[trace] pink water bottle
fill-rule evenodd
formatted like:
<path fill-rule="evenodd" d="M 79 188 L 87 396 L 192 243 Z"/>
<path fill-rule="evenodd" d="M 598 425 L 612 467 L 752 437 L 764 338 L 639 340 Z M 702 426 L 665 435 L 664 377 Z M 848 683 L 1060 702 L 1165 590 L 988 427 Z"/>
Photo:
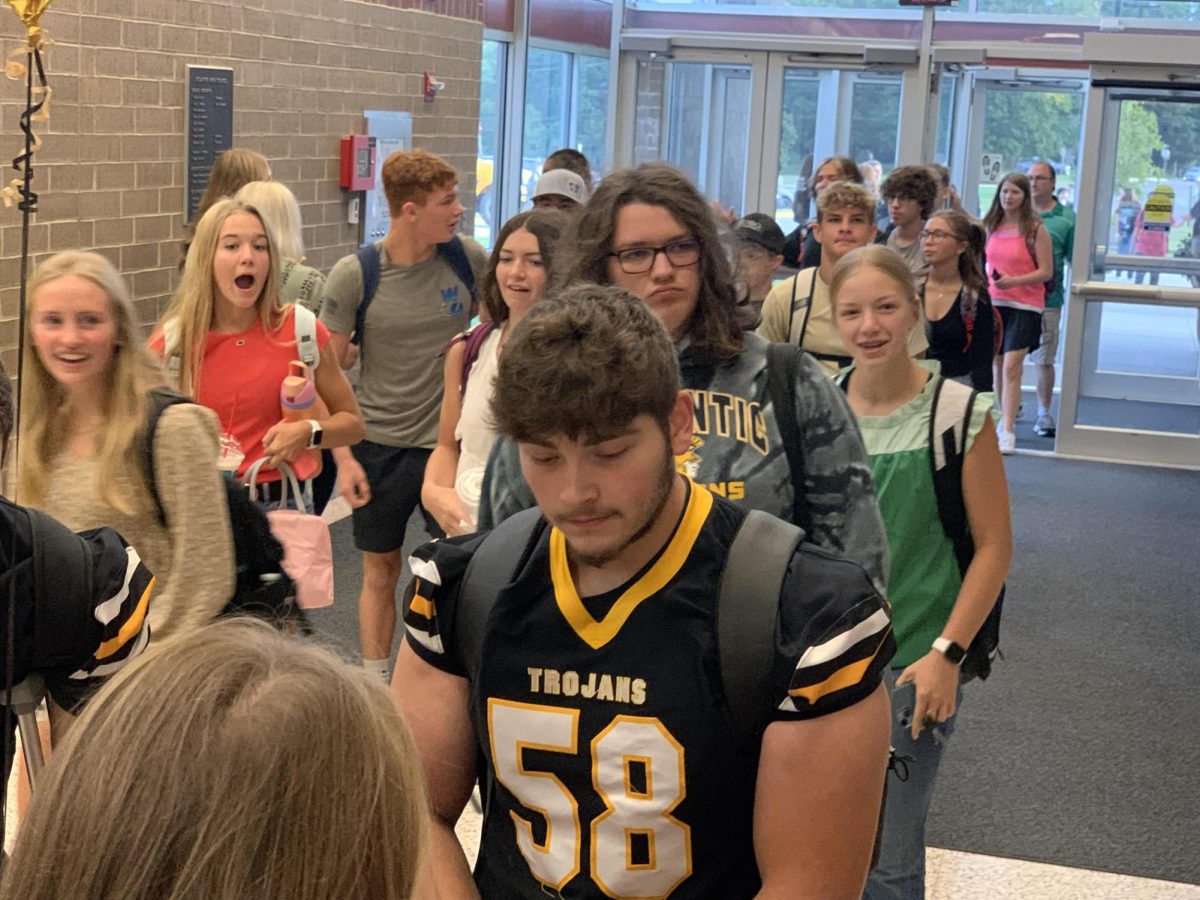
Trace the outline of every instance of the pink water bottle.
<path fill-rule="evenodd" d="M 291 361 L 289 365 L 289 375 L 282 380 L 280 395 L 282 417 L 289 421 L 301 421 L 312 418 L 311 411 L 316 402 L 317 396 L 315 385 L 308 366 L 300 361 Z"/>

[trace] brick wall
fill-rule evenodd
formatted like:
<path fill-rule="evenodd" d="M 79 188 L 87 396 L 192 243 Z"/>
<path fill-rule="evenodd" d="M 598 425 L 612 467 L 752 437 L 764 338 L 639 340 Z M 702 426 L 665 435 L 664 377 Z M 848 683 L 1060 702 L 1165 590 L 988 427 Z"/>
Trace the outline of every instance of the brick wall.
<path fill-rule="evenodd" d="M 34 263 L 51 251 L 74 248 L 96 249 L 110 257 L 129 282 L 143 323 L 155 321 L 174 290 L 184 223 L 184 99 L 187 64 L 234 68 L 235 144 L 260 151 L 270 160 L 273 176 L 291 187 L 301 204 L 309 263 L 325 270 L 357 243 L 357 226 L 347 225 L 345 197 L 337 182 L 340 137 L 361 131 L 364 108 L 411 111 L 414 143 L 443 155 L 461 172 L 464 196 L 473 192 L 478 116 L 482 0 L 133 0 L 54 0 L 40 22 L 55 43 L 46 56 L 47 76 L 54 93 L 50 121 L 38 124 L 45 143 L 36 156 L 34 189 L 41 197 L 29 240 Z M 21 228 L 18 210 L 0 208 L 0 359 L 15 376 Z M 5 165 L 24 147 L 18 119 L 24 101 L 24 82 L 0 80 L 0 159 Z M 24 43 L 23 27 L 6 6 L 0 10 L 0 47 L 5 55 Z M 447 87 L 432 104 L 421 96 L 422 71 L 434 70 Z"/>

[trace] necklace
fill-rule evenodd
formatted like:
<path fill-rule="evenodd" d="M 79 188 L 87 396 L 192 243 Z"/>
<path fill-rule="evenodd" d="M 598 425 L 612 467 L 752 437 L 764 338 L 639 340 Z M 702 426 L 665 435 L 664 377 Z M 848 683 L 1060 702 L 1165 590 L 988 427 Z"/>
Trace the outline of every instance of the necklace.
<path fill-rule="evenodd" d="M 939 303 L 948 298 L 956 296 L 962 287 L 962 281 L 958 279 L 951 282 L 945 282 L 943 283 L 935 282 L 931 279 L 927 279 L 925 283 L 925 291 L 927 295 L 932 295 L 931 299 Z"/>

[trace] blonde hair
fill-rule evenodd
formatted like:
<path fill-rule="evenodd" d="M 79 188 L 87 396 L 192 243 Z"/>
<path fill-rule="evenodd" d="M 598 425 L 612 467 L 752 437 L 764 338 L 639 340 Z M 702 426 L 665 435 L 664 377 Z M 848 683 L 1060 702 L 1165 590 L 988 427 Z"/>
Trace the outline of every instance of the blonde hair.
<path fill-rule="evenodd" d="M 139 436 L 146 422 L 150 390 L 165 384 L 161 364 L 144 348 L 144 339 L 123 279 L 109 260 L 94 251 L 65 251 L 50 256 L 37 267 L 27 285 L 25 345 L 32 348 L 32 332 L 40 288 L 61 277 L 74 276 L 91 281 L 107 295 L 116 330 L 113 358 L 107 369 L 103 401 L 105 426 L 98 439 L 93 476 L 93 493 L 106 504 L 127 515 L 153 509 L 153 501 L 140 457 Z M 36 506 L 44 502 L 48 486 L 48 463 L 65 450 L 69 431 L 66 393 L 35 352 L 25 353 L 21 379 L 21 444 L 18 465 L 18 492 L 22 503 Z M 136 472 L 135 482 L 144 490 L 134 503 L 122 489 L 119 473 Z"/>
<path fill-rule="evenodd" d="M 274 181 L 254 181 L 242 187 L 236 194 L 235 199 L 256 208 L 265 222 L 271 224 L 278 242 L 278 250 L 281 258 L 299 262 L 304 258 L 305 250 L 302 235 L 302 219 L 299 204 L 293 192 L 284 184 Z"/>
<path fill-rule="evenodd" d="M 427 809 L 418 752 L 384 685 L 325 650 L 287 638 L 258 620 L 231 618 L 154 648 L 126 668 L 90 702 L 45 770 L 0 887 L 0 898 L 54 900 L 68 894 L 93 900 L 181 900 L 252 897 L 258 900 L 400 900 L 411 896 L 426 844 Z"/>
<path fill-rule="evenodd" d="M 836 311 L 838 296 L 847 279 L 867 269 L 871 269 L 879 272 L 895 283 L 915 310 L 918 306 L 918 297 L 911 269 L 902 257 L 891 249 L 883 245 L 873 244 L 863 247 L 854 249 L 841 258 L 834 267 L 830 280 L 829 289 L 832 307 Z"/>
<path fill-rule="evenodd" d="M 268 335 L 279 327 L 285 310 L 279 294 L 280 281 L 278 244 L 270 221 L 262 216 L 254 205 L 231 198 L 224 198 L 213 205 L 197 224 L 195 238 L 190 247 L 181 282 L 163 319 L 164 324 L 169 322 L 176 342 L 171 352 L 180 356 L 179 387 L 182 392 L 196 396 L 198 390 L 206 337 L 212 325 L 215 301 L 213 265 L 222 226 L 230 216 L 240 213 L 248 213 L 259 219 L 268 238 L 270 266 L 267 278 L 257 300 L 257 306 L 264 330 Z"/>

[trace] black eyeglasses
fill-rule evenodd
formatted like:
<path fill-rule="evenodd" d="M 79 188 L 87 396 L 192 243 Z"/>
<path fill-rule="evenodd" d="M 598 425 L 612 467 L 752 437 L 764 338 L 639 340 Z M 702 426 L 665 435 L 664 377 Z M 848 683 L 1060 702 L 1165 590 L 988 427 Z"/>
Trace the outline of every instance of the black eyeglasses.
<path fill-rule="evenodd" d="M 659 247 L 634 247 L 610 253 L 610 257 L 616 257 L 621 270 L 627 274 L 644 274 L 652 269 L 659 254 L 665 254 L 672 266 L 679 268 L 693 266 L 699 262 L 701 251 L 699 241 L 693 238 L 685 238 Z"/>

